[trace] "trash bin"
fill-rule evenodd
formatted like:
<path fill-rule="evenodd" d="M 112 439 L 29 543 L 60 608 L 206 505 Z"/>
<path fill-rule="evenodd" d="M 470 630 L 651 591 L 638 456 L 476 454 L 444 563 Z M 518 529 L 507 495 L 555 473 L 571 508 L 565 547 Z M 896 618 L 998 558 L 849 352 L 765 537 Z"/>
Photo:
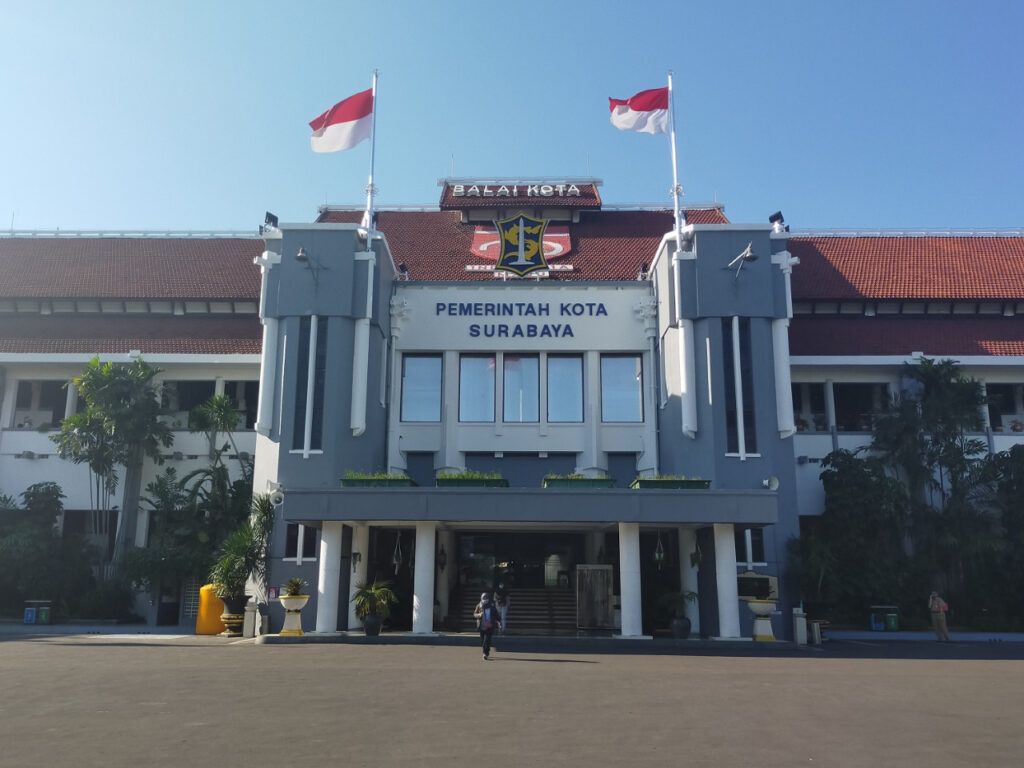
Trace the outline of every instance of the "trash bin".
<path fill-rule="evenodd" d="M 214 585 L 208 584 L 201 587 L 199 591 L 199 604 L 197 614 L 195 631 L 197 635 L 216 635 L 226 630 L 220 617 L 224 610 L 223 602 L 216 596 Z"/>
<path fill-rule="evenodd" d="M 24 610 L 24 624 L 29 625 L 36 624 L 36 619 L 37 619 L 35 606 L 27 606 Z"/>
<path fill-rule="evenodd" d="M 898 607 L 891 605 L 873 605 L 869 607 L 869 629 L 872 631 L 898 631 Z M 893 617 L 890 624 L 889 616 Z"/>
<path fill-rule="evenodd" d="M 50 605 L 42 605 L 37 607 L 36 612 L 36 624 L 49 625 L 50 623 L 51 609 Z"/>

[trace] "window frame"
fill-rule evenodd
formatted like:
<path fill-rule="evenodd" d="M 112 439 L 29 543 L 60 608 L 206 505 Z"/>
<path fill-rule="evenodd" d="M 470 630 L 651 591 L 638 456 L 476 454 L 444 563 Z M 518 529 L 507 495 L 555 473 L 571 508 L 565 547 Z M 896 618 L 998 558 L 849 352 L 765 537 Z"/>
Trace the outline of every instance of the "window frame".
<path fill-rule="evenodd" d="M 586 420 L 586 372 L 585 355 L 581 353 L 546 353 L 545 358 L 545 424 L 583 424 Z M 579 394 L 579 420 L 562 420 L 554 421 L 551 417 L 551 405 L 552 401 L 551 392 L 551 370 L 550 365 L 552 359 L 573 359 L 579 362 L 579 381 L 580 385 Z"/>
<path fill-rule="evenodd" d="M 645 424 L 646 406 L 644 399 L 644 374 L 643 353 L 633 352 L 614 353 L 600 353 L 599 365 L 600 373 L 599 389 L 600 395 L 600 418 L 602 424 Z M 639 375 L 637 389 L 639 404 L 639 419 L 633 420 L 614 420 L 605 418 L 605 395 L 604 382 L 605 378 L 604 363 L 605 359 L 632 359 L 639 362 Z"/>
<path fill-rule="evenodd" d="M 502 424 L 539 424 L 541 420 L 541 354 L 537 352 L 516 352 L 503 352 L 501 356 L 502 380 Z M 525 358 L 536 361 L 535 376 L 535 392 L 536 396 L 535 405 L 536 418 L 532 419 L 508 419 L 508 405 L 507 396 L 509 391 L 507 378 L 508 374 L 507 362 L 510 357 L 521 360 Z"/>
<path fill-rule="evenodd" d="M 317 536 L 315 528 L 308 527 L 300 523 L 290 523 L 286 524 L 284 555 L 281 561 L 295 563 L 297 566 L 307 562 L 316 562 L 318 558 Z M 288 529 L 293 525 L 297 526 L 296 551 L 294 556 L 288 556 Z M 306 533 L 307 529 L 312 531 L 313 550 L 313 554 L 309 556 L 304 555 L 304 551 L 306 542 Z"/>
<path fill-rule="evenodd" d="M 399 415 L 399 422 L 413 424 L 437 424 L 443 422 L 444 402 L 444 390 L 445 374 L 444 357 L 443 353 L 425 352 L 416 352 L 406 353 L 401 353 L 400 372 Z M 438 384 L 437 419 L 427 420 L 416 420 L 408 419 L 405 413 L 406 371 L 406 359 L 437 359 L 440 365 Z"/>
<path fill-rule="evenodd" d="M 463 424 L 496 424 L 497 412 L 497 374 L 498 352 L 466 352 L 459 354 L 458 415 L 458 423 Z M 477 419 L 469 420 L 463 418 L 462 398 L 463 390 L 463 362 L 467 359 L 489 359 L 494 362 L 491 368 L 491 418 L 478 420 Z"/>

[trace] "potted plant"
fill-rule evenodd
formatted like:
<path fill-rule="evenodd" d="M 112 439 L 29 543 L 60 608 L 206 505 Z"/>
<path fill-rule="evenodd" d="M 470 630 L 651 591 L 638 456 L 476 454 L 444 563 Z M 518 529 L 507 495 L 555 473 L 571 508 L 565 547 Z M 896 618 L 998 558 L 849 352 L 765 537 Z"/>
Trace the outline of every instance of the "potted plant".
<path fill-rule="evenodd" d="M 614 487 L 615 479 L 605 475 L 599 476 L 587 476 L 576 473 L 566 475 L 550 474 L 544 476 L 543 483 L 543 488 L 564 488 L 568 487 L 583 488 L 610 488 Z"/>
<path fill-rule="evenodd" d="M 300 577 L 294 577 L 286 581 L 279 599 L 285 610 L 285 617 L 283 626 L 279 634 L 283 636 L 302 636 L 301 611 L 310 599 L 304 592 L 307 582 Z"/>
<path fill-rule="evenodd" d="M 239 638 L 244 620 L 244 610 L 249 596 L 245 593 L 250 577 L 262 583 L 266 577 L 267 563 L 267 544 L 273 522 L 273 508 L 267 495 L 254 497 L 250 518 L 226 537 L 218 550 L 216 559 L 209 574 L 215 593 L 224 603 L 224 612 L 221 619 L 226 628 L 222 636 Z"/>
<path fill-rule="evenodd" d="M 437 473 L 436 482 L 436 487 L 486 487 L 490 488 L 503 487 L 508 487 L 508 481 L 502 477 L 500 473 L 492 472 L 484 472 L 467 470 L 449 471 Z"/>
<path fill-rule="evenodd" d="M 691 631 L 691 621 L 685 614 L 686 603 L 696 601 L 697 593 L 691 591 L 667 592 L 659 598 L 657 604 L 657 610 L 663 621 L 667 620 L 673 638 L 680 639 L 687 639 Z"/>
<path fill-rule="evenodd" d="M 702 490 L 710 488 L 710 481 L 699 478 L 689 478 L 683 475 L 658 475 L 654 477 L 637 477 L 629 486 L 634 489 L 694 489 Z"/>
<path fill-rule="evenodd" d="M 390 614 L 391 606 L 395 605 L 398 601 L 389 581 L 380 582 L 376 580 L 372 583 L 364 582 L 357 584 L 353 598 L 356 617 L 362 622 L 366 636 L 375 636 L 379 635 L 382 623 Z"/>
<path fill-rule="evenodd" d="M 418 485 L 403 472 L 390 473 L 386 472 L 363 472 L 348 470 L 341 481 L 342 487 L 409 487 Z"/>

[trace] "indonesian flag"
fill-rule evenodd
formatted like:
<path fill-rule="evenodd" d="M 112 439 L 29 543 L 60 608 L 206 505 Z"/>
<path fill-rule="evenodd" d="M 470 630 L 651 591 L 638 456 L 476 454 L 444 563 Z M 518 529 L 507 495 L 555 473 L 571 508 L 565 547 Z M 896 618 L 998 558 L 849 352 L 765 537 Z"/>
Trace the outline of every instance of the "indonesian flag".
<path fill-rule="evenodd" d="M 339 102 L 314 119 L 309 124 L 313 131 L 311 138 L 311 147 L 314 152 L 327 153 L 351 149 L 370 136 L 373 118 L 373 94 L 371 88 Z"/>
<path fill-rule="evenodd" d="M 628 130 L 651 133 L 669 133 L 669 95 L 667 86 L 639 92 L 627 100 L 608 98 L 611 114 L 610 120 L 613 125 L 621 130 Z"/>

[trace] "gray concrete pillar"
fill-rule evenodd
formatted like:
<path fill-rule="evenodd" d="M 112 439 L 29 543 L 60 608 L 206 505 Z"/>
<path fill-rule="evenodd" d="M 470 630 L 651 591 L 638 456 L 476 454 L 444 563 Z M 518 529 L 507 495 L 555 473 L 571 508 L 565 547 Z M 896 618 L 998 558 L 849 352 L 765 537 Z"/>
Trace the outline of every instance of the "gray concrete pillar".
<path fill-rule="evenodd" d="M 435 571 L 435 536 L 437 524 L 433 522 L 416 522 L 413 616 L 413 634 L 428 634 L 433 632 L 434 583 Z"/>
<path fill-rule="evenodd" d="M 350 581 L 350 586 L 348 606 L 348 630 L 356 630 L 363 626 L 362 621 L 356 617 L 354 599 L 357 587 L 365 582 L 367 578 L 367 567 L 369 544 L 369 526 L 364 523 L 352 524 L 351 560 L 353 571 Z"/>
<path fill-rule="evenodd" d="M 639 525 L 634 523 L 619 523 L 620 590 L 621 622 L 621 637 L 642 637 L 642 604 L 640 560 Z"/>
<path fill-rule="evenodd" d="M 733 524 L 715 524 L 713 527 L 714 535 L 718 610 L 719 618 L 719 639 L 736 639 L 740 637 L 740 620 L 739 615 L 737 569 L 734 529 Z"/>

